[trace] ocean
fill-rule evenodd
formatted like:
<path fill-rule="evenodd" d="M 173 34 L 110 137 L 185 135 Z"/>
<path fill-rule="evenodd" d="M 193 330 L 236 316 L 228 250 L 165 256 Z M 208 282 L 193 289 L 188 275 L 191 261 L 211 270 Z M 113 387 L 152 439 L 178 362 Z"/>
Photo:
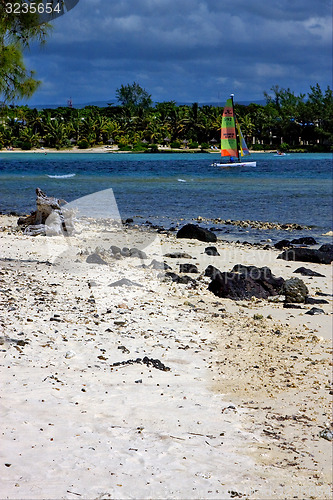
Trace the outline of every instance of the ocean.
<path fill-rule="evenodd" d="M 202 223 L 207 227 L 219 227 L 218 238 L 255 242 L 312 235 L 319 243 L 331 242 L 331 238 L 322 235 L 332 230 L 333 221 L 332 206 L 332 154 L 292 154 L 281 157 L 268 153 L 251 154 L 251 160 L 257 160 L 257 167 L 249 167 L 222 169 L 210 165 L 220 156 L 211 154 L 166 154 L 160 154 L 28 153 L 0 153 L 0 211 L 4 213 L 12 212 L 29 213 L 35 209 L 35 190 L 38 186 L 48 195 L 64 199 L 69 202 L 86 195 L 112 188 L 122 219 L 133 218 L 135 222 L 142 224 L 148 221 L 155 225 L 161 225 L 166 228 L 192 221 L 199 216 L 210 220 Z M 312 227 L 308 230 L 290 232 L 273 230 L 244 229 L 237 226 L 217 226 L 211 220 L 216 218 L 238 220 L 254 220 L 281 223 L 294 223 Z"/>

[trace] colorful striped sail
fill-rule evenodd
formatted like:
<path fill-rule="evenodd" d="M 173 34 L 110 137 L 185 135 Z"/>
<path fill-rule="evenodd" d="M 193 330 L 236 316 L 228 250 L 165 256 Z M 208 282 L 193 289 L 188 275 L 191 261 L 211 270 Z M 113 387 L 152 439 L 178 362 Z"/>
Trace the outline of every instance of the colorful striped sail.
<path fill-rule="evenodd" d="M 221 132 L 221 157 L 234 156 L 238 157 L 237 143 L 236 134 L 236 125 L 233 107 L 232 99 L 227 99 L 226 103 L 222 117 Z"/>
<path fill-rule="evenodd" d="M 236 123 L 238 134 L 240 141 L 240 150 L 241 156 L 245 156 L 250 155 L 250 153 L 244 138 L 242 133 L 238 122 L 236 118 Z"/>

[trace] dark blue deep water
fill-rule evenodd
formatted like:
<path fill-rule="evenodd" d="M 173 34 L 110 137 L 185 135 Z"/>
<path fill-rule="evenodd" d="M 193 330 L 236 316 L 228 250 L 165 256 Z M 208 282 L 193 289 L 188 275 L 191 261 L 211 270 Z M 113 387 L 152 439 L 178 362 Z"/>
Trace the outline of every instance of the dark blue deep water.
<path fill-rule="evenodd" d="M 304 231 L 300 234 L 292 233 L 294 238 L 308 233 L 323 241 L 329 240 L 321 235 L 332 229 L 332 156 L 328 154 L 293 154 L 283 157 L 277 157 L 272 154 L 252 154 L 251 160 L 257 160 L 257 167 L 220 169 L 210 164 L 220 156 L 211 154 L 85 154 L 0 153 L 0 211 L 31 212 L 35 207 L 35 188 L 39 187 L 48 194 L 68 201 L 112 187 L 122 218 L 134 217 L 138 222 L 150 221 L 167 227 L 182 220 L 189 221 L 196 217 L 242 220 L 246 219 L 286 223 L 294 222 L 312 227 L 311 233 Z M 222 237 L 230 236 L 241 239 L 256 239 L 286 237 L 290 235 L 263 231 L 246 233 L 230 226 L 218 234 Z M 62 175 L 76 174 L 67 178 L 51 178 L 47 175 Z"/>

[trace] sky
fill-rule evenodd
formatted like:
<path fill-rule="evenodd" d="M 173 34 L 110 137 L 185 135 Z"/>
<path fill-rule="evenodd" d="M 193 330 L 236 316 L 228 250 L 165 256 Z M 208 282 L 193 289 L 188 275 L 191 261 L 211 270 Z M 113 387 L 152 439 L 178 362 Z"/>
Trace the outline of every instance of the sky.
<path fill-rule="evenodd" d="M 52 22 L 53 28 L 44 47 L 33 45 L 25 57 L 27 68 L 36 70 L 36 77 L 43 82 L 27 105 L 50 104 L 67 105 L 67 100 L 72 97 L 73 105 L 101 101 L 116 103 L 116 89 L 135 81 L 148 91 L 153 101 L 199 102 L 224 104 L 230 93 L 234 93 L 236 101 L 253 101 L 265 99 L 263 93 L 276 85 L 292 91 L 297 95 L 310 92 L 310 87 L 318 82 L 323 90 L 332 85 L 332 0 L 91 0 L 81 0 L 73 9 Z"/>

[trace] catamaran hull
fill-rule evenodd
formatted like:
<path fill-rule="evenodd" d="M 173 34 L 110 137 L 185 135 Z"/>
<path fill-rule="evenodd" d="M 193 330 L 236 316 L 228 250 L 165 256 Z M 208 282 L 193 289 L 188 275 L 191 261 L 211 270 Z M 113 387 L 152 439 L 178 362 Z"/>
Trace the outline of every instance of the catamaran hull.
<path fill-rule="evenodd" d="M 211 166 L 221 167 L 225 168 L 238 167 L 256 167 L 256 162 L 240 162 L 226 163 L 214 162 Z"/>

